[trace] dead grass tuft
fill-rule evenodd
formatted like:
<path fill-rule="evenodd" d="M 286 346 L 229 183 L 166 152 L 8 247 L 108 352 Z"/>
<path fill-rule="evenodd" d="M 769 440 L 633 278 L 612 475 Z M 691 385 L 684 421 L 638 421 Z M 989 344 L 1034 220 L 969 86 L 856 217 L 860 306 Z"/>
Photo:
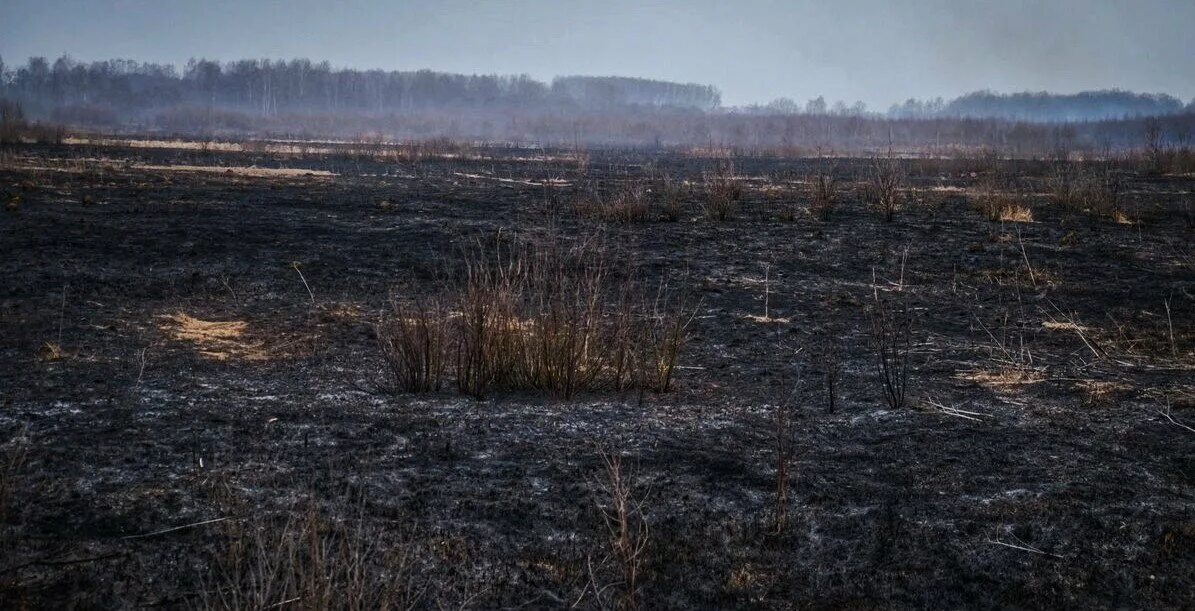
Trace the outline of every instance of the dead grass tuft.
<path fill-rule="evenodd" d="M 1021 367 L 1008 366 L 990 370 L 974 370 L 956 374 L 956 379 L 970 381 L 991 389 L 1006 390 L 1039 383 L 1045 381 L 1045 376 L 1037 370 Z"/>
<path fill-rule="evenodd" d="M 212 321 L 199 319 L 181 312 L 162 317 L 161 329 L 174 340 L 192 344 L 202 356 L 209 359 L 220 360 L 238 359 L 257 360 L 262 357 L 261 344 L 245 341 L 246 321 Z"/>
<path fill-rule="evenodd" d="M 248 323 L 240 320 L 220 321 L 200 319 L 182 312 L 160 316 L 159 330 L 172 340 L 191 345 L 202 358 L 220 361 L 262 361 L 289 355 L 300 345 L 310 340 L 311 336 L 301 335 L 282 341 L 268 342 L 252 332 Z"/>
<path fill-rule="evenodd" d="M 732 221 L 737 215 L 743 192 L 742 187 L 734 175 L 734 167 L 732 162 L 724 161 L 713 172 L 707 172 L 704 178 L 706 197 L 703 207 L 704 214 L 707 219 L 718 222 Z"/>
<path fill-rule="evenodd" d="M 543 238 L 476 245 L 466 252 L 458 284 L 449 290 L 443 306 L 403 306 L 378 328 L 384 354 L 400 390 L 415 391 L 435 390 L 450 362 L 458 391 L 481 399 L 493 390 L 533 390 L 563 398 L 603 389 L 669 392 L 692 314 L 682 298 L 664 284 L 651 294 L 592 237 L 571 243 L 556 235 Z"/>

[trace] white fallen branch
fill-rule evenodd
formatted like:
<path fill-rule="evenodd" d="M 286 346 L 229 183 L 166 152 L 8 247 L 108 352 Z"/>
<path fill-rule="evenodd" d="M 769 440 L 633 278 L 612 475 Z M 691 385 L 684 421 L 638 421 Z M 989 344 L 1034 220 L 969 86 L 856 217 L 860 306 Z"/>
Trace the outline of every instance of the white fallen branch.
<path fill-rule="evenodd" d="M 1010 543 L 999 540 L 998 535 L 996 539 L 987 539 L 988 543 L 1037 554 L 1058 558 L 1063 558 L 1063 556 L 1056 554 L 1044 551 L 1040 549 L 1030 546 L 1017 538 L 1018 544 Z"/>
<path fill-rule="evenodd" d="M 985 416 L 988 414 L 964 410 L 951 406 L 946 405 L 930 400 L 925 400 L 926 404 L 937 409 L 942 414 L 961 418 L 972 421 L 981 422 L 981 417 Z"/>
<path fill-rule="evenodd" d="M 217 518 L 193 523 L 165 529 L 144 534 L 126 536 L 121 539 L 127 540 L 145 538 L 164 534 L 194 527 L 225 521 L 231 518 L 225 517 Z"/>
<path fill-rule="evenodd" d="M 1062 556 L 1031 547 L 1013 544 L 996 540 L 989 539 L 987 542 L 993 544 L 999 545 L 1019 550 L 1037 554 L 1049 556 L 1057 558 L 1062 558 Z"/>
<path fill-rule="evenodd" d="M 1171 416 L 1171 404 L 1167 399 L 1165 411 L 1159 409 L 1158 414 L 1164 417 L 1171 423 L 1192 433 L 1195 433 L 1195 428 L 1192 427 L 1177 421 Z"/>

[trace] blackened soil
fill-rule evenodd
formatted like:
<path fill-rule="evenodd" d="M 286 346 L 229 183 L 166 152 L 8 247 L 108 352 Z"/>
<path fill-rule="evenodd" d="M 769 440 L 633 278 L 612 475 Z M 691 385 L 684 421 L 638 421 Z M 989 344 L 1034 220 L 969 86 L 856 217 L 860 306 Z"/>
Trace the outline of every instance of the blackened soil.
<path fill-rule="evenodd" d="M 419 163 L 151 149 L 31 146 L 14 150 L 0 167 L 1 204 L 15 202 L 0 217 L 0 463 L 12 465 L 0 558 L 0 604 L 42 607 L 190 606 L 202 598 L 212 560 L 227 544 L 231 524 L 299 514 L 313 503 L 330 516 L 363 521 L 382 540 L 420 551 L 420 606 L 514 607 L 596 606 L 592 583 L 618 590 L 602 514 L 602 451 L 621 454 L 639 486 L 648 533 L 638 599 L 642 607 L 1191 607 L 1195 590 L 1195 431 L 1195 358 L 1195 237 L 1190 228 L 1193 177 L 1146 177 L 1127 170 L 1124 206 L 1134 225 L 1061 210 L 1046 195 L 1043 164 L 1015 163 L 1034 222 L 988 222 L 963 195 L 983 177 L 972 161 L 906 162 L 911 207 L 886 224 L 862 200 L 867 160 L 839 160 L 844 200 L 825 223 L 809 217 L 807 178 L 823 161 L 745 158 L 734 161 L 745 191 L 737 219 L 719 224 L 702 217 L 700 178 L 714 163 L 673 153 L 593 152 L 586 168 L 536 151 L 498 150 Z M 417 396 L 388 394 L 371 326 L 391 290 L 407 296 L 434 290 L 466 244 L 499 232 L 532 233 L 551 227 L 569 237 L 598 231 L 646 276 L 688 286 L 696 311 L 673 393 L 600 394 L 563 401 L 520 393 L 473 401 L 449 392 Z M 661 173 L 692 182 L 680 219 L 598 227 L 570 208 L 587 184 L 608 190 Z M 877 381 L 868 307 L 876 294 L 906 296 L 914 313 L 909 405 L 890 409 Z M 793 413 L 791 484 L 785 528 L 775 533 L 776 409 Z M 827 413 L 823 346 L 841 345 L 843 372 L 837 410 Z M 194 333 L 206 323 L 233 324 L 220 339 Z M 262 175 L 244 167 L 303 170 Z M 179 171 L 175 165 L 235 168 Z"/>

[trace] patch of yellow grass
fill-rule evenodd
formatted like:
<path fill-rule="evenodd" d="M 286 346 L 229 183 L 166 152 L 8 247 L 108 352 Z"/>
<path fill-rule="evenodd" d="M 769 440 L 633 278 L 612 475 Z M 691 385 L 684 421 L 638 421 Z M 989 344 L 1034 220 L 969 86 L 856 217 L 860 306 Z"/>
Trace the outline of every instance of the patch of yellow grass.
<path fill-rule="evenodd" d="M 74 356 L 69 353 L 57 342 L 47 341 L 42 345 L 39 356 L 42 360 L 49 361 L 56 361 Z"/>
<path fill-rule="evenodd" d="M 747 315 L 745 318 L 754 322 L 764 324 L 784 324 L 788 323 L 792 320 L 787 317 L 777 317 L 754 315 Z"/>
<path fill-rule="evenodd" d="M 1129 217 L 1126 213 L 1120 210 L 1114 210 L 1111 215 L 1112 220 L 1116 223 L 1126 225 L 1131 225 L 1135 224 L 1134 220 Z"/>
<path fill-rule="evenodd" d="M 1016 204 L 1002 206 L 999 212 L 999 221 L 1011 222 L 1032 223 L 1034 219 L 1032 211 L 1029 207 Z"/>
<path fill-rule="evenodd" d="M 201 356 L 215 360 L 243 359 L 248 360 L 263 360 L 267 355 L 262 349 L 262 343 L 246 341 L 245 337 L 248 324 L 243 321 L 211 321 L 199 319 L 180 312 L 162 317 L 161 330 L 176 341 L 189 343 L 193 345 Z"/>
<path fill-rule="evenodd" d="M 1030 369 L 1014 367 L 1003 367 L 995 370 L 975 370 L 956 374 L 956 379 L 970 381 L 989 388 L 1006 389 L 1043 382 L 1045 378 L 1040 372 Z"/>
<path fill-rule="evenodd" d="M 321 309 L 320 316 L 321 322 L 352 324 L 364 320 L 365 314 L 358 304 L 350 302 L 338 302 Z"/>
<path fill-rule="evenodd" d="M 1112 381 L 1091 380 L 1081 380 L 1075 383 L 1075 388 L 1083 394 L 1083 404 L 1090 406 L 1104 405 L 1110 403 L 1119 393 L 1132 390 L 1132 386 L 1124 383 Z"/>

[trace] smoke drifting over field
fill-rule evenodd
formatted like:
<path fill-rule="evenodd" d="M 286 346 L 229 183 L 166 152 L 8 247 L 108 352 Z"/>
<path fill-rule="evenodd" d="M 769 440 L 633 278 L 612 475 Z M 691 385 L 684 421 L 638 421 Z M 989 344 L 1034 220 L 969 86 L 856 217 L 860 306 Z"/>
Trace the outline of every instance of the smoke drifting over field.
<path fill-rule="evenodd" d="M 465 140 L 534 142 L 547 145 L 712 146 L 761 148 L 862 150 L 896 146 L 904 148 L 997 146 L 1038 152 L 1064 147 L 1108 148 L 1138 146 L 1145 121 L 1165 120 L 1163 139 L 1185 145 L 1193 130 L 1192 109 L 1173 96 L 1106 91 L 1075 95 L 974 93 L 951 100 L 909 100 L 882 113 L 869 112 L 863 103 L 830 105 L 820 96 L 802 104 L 788 99 L 731 109 L 721 105 L 721 92 L 714 86 L 636 78 L 571 76 L 543 82 L 522 74 L 513 76 L 337 69 L 327 62 L 251 60 L 224 63 L 192 59 L 184 67 L 120 60 L 81 63 L 64 56 L 53 62 L 37 57 L 18 67 L 0 69 L 0 97 L 23 118 L 86 130 L 165 133 L 207 137 L 285 137 L 401 140 L 439 138 Z"/>
<path fill-rule="evenodd" d="M 1018 0 L 994 2 L 939 0 L 810 2 L 674 0 L 647 3 L 628 0 L 594 3 L 527 1 L 482 3 L 459 0 L 408 0 L 396 2 L 297 0 L 286 2 L 199 2 L 8 0 L 0 20 L 0 53 L 12 63 L 34 56 L 57 57 L 65 52 L 87 61 L 117 57 L 185 64 L 191 56 L 225 60 L 307 57 L 346 67 L 528 75 L 545 82 L 560 74 L 618 75 L 713 84 L 722 90 L 726 105 L 742 106 L 782 97 L 803 101 L 819 95 L 880 110 L 910 98 L 950 98 L 973 90 L 1073 92 L 1114 88 L 1169 93 L 1189 102 L 1195 93 L 1195 37 L 1195 4 L 1182 0 Z"/>
<path fill-rule="evenodd" d="M 25 118 L 85 129 L 223 136 L 502 140 L 601 145 L 719 145 L 739 147 L 876 148 L 890 144 L 1048 148 L 1063 144 L 1099 148 L 1137 145 L 1143 117 L 1166 117 L 1165 140 L 1185 144 L 1195 103 L 1195 44 L 1187 33 L 1195 29 L 1195 4 L 1157 0 L 1132 3 L 1079 1 L 984 3 L 914 0 L 897 5 L 869 0 L 828 3 L 615 2 L 592 6 L 543 2 L 493 3 L 407 1 L 396 4 L 289 2 L 284 12 L 269 3 L 33 2 L 15 0 L 0 23 L 0 51 L 10 64 L 0 70 L 0 97 L 20 104 Z M 1112 125 L 1079 125 L 1059 133 L 1041 123 L 1113 121 Z"/>

